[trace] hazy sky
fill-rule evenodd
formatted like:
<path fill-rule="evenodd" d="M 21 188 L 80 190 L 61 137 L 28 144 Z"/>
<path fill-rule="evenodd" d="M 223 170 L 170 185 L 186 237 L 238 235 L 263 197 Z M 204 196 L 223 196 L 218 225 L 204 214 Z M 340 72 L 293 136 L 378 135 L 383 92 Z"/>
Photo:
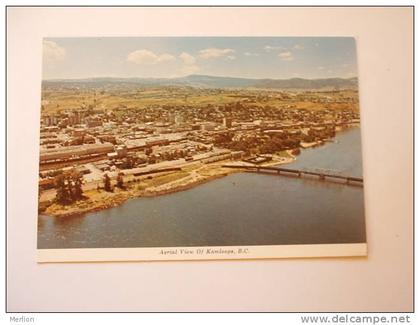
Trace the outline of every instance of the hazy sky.
<path fill-rule="evenodd" d="M 298 77 L 307 78 L 352 77 L 357 75 L 356 51 L 354 39 L 349 37 L 161 37 L 113 38 L 46 38 L 43 42 L 43 79 L 102 77 L 178 77 L 194 74 L 255 78 L 273 78 L 280 79 Z"/>

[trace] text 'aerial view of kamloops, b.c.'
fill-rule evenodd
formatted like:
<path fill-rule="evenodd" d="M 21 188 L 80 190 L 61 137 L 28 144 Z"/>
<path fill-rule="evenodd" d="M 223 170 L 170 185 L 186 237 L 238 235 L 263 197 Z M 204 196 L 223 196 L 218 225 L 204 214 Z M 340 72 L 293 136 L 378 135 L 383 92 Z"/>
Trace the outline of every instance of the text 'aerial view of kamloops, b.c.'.
<path fill-rule="evenodd" d="M 43 40 L 43 69 L 40 138 L 38 233 L 38 249 L 99 248 L 210 247 L 281 245 L 355 244 L 366 243 L 356 49 L 355 39 L 348 37 L 145 37 L 137 38 L 47 38 Z"/>

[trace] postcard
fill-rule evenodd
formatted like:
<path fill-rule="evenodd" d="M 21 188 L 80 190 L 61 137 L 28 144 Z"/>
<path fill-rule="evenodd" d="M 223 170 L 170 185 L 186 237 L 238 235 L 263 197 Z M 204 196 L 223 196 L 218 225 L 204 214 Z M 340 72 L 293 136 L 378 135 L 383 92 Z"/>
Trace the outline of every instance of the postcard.
<path fill-rule="evenodd" d="M 42 83 L 40 137 L 37 248 L 38 262 L 145 261 L 367 256 L 356 44 L 353 37 L 137 37 L 73 38 L 63 37 L 43 39 Z"/>

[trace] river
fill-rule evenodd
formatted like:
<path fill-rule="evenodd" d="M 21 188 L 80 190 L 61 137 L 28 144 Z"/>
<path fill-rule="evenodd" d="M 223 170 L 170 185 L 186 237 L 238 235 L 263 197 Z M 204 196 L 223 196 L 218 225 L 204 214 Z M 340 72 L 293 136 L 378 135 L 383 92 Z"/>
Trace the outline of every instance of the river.
<path fill-rule="evenodd" d="M 131 247 L 221 246 L 342 243 L 365 243 L 365 224 L 363 188 L 311 179 L 250 173 L 237 173 L 198 186 L 188 190 L 162 196 L 132 199 L 117 207 L 81 216 L 58 218 L 43 215 L 38 218 L 38 248 L 96 248 Z M 320 147 L 303 150 L 296 161 L 283 167 L 312 169 L 316 168 L 333 170 L 348 176 L 362 177 L 362 165 L 360 129 L 356 127 L 339 132 L 333 141 Z"/>

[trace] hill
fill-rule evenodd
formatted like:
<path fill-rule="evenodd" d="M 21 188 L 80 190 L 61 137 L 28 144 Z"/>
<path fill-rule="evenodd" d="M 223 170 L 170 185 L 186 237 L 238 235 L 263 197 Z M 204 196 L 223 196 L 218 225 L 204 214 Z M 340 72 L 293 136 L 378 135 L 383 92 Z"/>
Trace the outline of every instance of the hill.
<path fill-rule="evenodd" d="M 66 79 L 44 80 L 42 84 L 46 86 L 69 87 L 96 88 L 101 87 L 113 87 L 162 86 L 186 86 L 204 88 L 244 88 L 279 89 L 313 90 L 328 89 L 357 89 L 358 81 L 356 77 L 350 78 L 337 78 L 315 79 L 294 78 L 288 79 L 257 79 L 213 76 L 203 75 L 191 75 L 180 78 L 97 78 L 75 79 Z"/>

